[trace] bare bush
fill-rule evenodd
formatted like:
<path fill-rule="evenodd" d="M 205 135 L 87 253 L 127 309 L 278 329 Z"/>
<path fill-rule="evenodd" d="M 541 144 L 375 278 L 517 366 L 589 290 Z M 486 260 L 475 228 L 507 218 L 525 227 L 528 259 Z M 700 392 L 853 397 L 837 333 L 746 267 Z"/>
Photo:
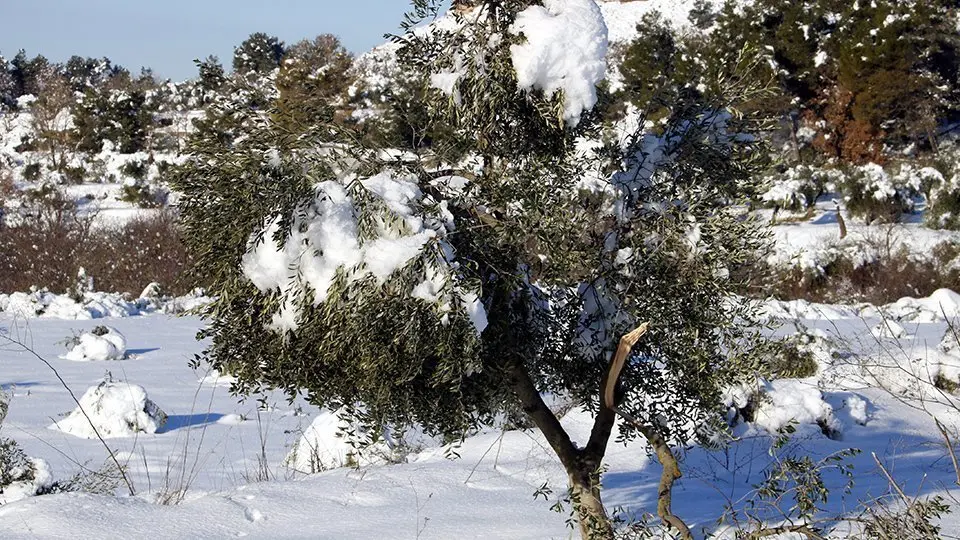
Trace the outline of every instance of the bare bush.
<path fill-rule="evenodd" d="M 152 282 L 157 282 L 168 292 L 175 294 L 185 293 L 194 287 L 184 276 L 190 258 L 181 239 L 175 216 L 171 211 L 159 211 L 119 224 L 96 224 L 93 216 L 80 216 L 73 203 L 50 194 L 35 211 L 14 225 L 0 228 L 0 292 L 25 291 L 32 287 L 49 289 L 55 292 L 69 291 L 74 285 L 80 268 L 94 278 L 95 289 L 136 294 Z"/>
<path fill-rule="evenodd" d="M 766 297 L 771 296 L 784 300 L 802 299 L 813 302 L 834 303 L 867 302 L 879 305 L 893 302 L 905 296 L 924 297 L 941 288 L 960 290 L 960 268 L 957 263 L 960 256 L 960 245 L 948 240 L 936 246 L 925 256 L 918 256 L 903 246 L 875 249 L 876 256 L 868 260 L 854 253 L 840 253 L 816 270 L 797 266 L 756 265 L 744 271 L 749 271 L 749 285 L 742 292 L 752 296 Z"/>

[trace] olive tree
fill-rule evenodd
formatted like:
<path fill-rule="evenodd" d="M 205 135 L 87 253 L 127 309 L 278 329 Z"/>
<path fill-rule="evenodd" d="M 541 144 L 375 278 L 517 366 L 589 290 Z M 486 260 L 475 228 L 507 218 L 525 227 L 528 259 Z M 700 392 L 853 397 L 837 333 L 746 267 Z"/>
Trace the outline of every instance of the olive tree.
<path fill-rule="evenodd" d="M 670 487 L 680 473 L 673 448 L 695 440 L 717 442 L 721 431 L 720 390 L 756 367 L 741 346 L 750 336 L 751 304 L 731 298 L 739 268 L 752 262 L 765 237 L 734 205 L 747 189 L 758 151 L 744 130 L 750 121 L 728 105 L 757 89 L 737 85 L 751 78 L 720 76 L 725 93 L 700 94 L 677 106 L 653 133 L 636 112 L 612 124 L 603 122 L 607 97 L 599 89 L 606 70 L 606 29 L 594 0 L 553 1 L 546 7 L 522 0 L 487 1 L 452 12 L 445 24 L 415 30 L 416 23 L 439 12 L 439 0 L 418 0 L 406 23 L 410 31 L 396 38 L 401 68 L 426 76 L 429 122 L 442 128 L 428 146 L 404 151 L 364 146 L 364 139 L 341 125 L 320 123 L 304 134 L 283 129 L 279 110 L 233 110 L 244 134 L 229 141 L 199 132 L 177 180 L 186 235 L 196 258 L 195 272 L 215 296 L 203 335 L 213 339 L 202 358 L 238 377 L 237 392 L 274 388 L 306 393 L 317 405 L 343 409 L 371 428 L 415 424 L 430 432 L 459 438 L 504 412 L 525 414 L 541 432 L 568 473 L 570 493 L 584 538 L 610 538 L 614 529 L 601 501 L 601 466 L 619 414 L 630 419 L 619 428 L 622 439 L 646 438 L 665 468 L 658 509 L 665 522 L 687 535 L 686 525 L 670 512 Z M 591 436 L 583 445 L 574 442 L 543 398 L 546 393 L 572 398 L 595 415 Z M 646 333 L 613 364 L 622 337 L 645 322 Z M 731 58 L 732 72 L 749 67 L 747 57 Z"/>

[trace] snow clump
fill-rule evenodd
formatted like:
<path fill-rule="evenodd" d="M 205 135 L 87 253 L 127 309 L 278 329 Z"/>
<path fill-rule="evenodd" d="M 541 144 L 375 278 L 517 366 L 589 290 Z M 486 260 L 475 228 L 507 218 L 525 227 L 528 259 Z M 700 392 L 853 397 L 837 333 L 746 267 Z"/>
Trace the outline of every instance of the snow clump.
<path fill-rule="evenodd" d="M 365 434 L 359 424 L 349 422 L 340 412 L 322 411 L 303 433 L 296 445 L 285 458 L 284 466 L 307 475 L 331 469 L 355 465 L 366 465 L 391 462 L 395 463 L 405 461 L 410 455 L 439 444 L 439 440 L 429 437 L 420 430 L 413 427 L 400 431 L 387 428 L 374 439 L 369 434 Z"/>
<path fill-rule="evenodd" d="M 138 385 L 106 380 L 97 385 L 88 389 L 79 401 L 80 406 L 63 419 L 54 423 L 49 428 L 87 439 L 97 438 L 98 433 L 103 438 L 131 437 L 143 432 L 152 434 L 162 427 L 168 417 L 155 403 L 148 399 L 145 389 Z"/>
<path fill-rule="evenodd" d="M 8 447 L 3 450 L 7 455 L 0 457 L 0 464 L 6 468 L 0 480 L 0 506 L 33 496 L 39 493 L 42 489 L 47 488 L 53 483 L 53 477 L 49 465 L 42 459 L 26 457 L 18 447 Z M 6 480 L 10 482 L 1 483 Z"/>
<path fill-rule="evenodd" d="M 285 299 L 268 327 L 280 333 L 296 330 L 299 325 L 298 291 L 309 290 L 313 292 L 313 304 L 318 305 L 324 302 L 338 272 L 342 272 L 350 283 L 372 274 L 381 283 L 417 257 L 429 257 L 433 263 L 426 283 L 415 287 L 410 296 L 436 303 L 438 312 L 442 315 L 449 311 L 449 294 L 456 293 L 464 300 L 468 314 L 478 334 L 486 327 L 486 313 L 482 304 L 457 285 L 435 289 L 434 285 L 453 281 L 457 266 L 452 249 L 442 238 L 455 227 L 445 201 L 438 202 L 424 196 L 412 176 L 399 177 L 386 172 L 359 181 L 359 190 L 352 195 L 340 181 L 326 181 L 317 185 L 315 198 L 294 214 L 291 232 L 283 244 L 276 242 L 283 216 L 276 216 L 261 232 L 252 234 L 241 263 L 242 273 L 262 292 L 279 291 Z M 376 230 L 365 239 L 358 224 L 356 204 L 363 204 L 368 198 L 380 207 Z M 429 249 L 436 244 L 440 249 Z"/>
<path fill-rule="evenodd" d="M 92 331 L 83 333 L 75 339 L 75 344 L 69 352 L 62 356 L 63 359 L 81 362 L 92 361 L 123 360 L 126 355 L 127 345 L 126 338 L 115 328 L 104 326 L 97 326 Z"/>
<path fill-rule="evenodd" d="M 791 423 L 804 424 L 818 424 L 823 433 L 834 439 L 842 432 L 842 426 L 835 416 L 832 406 L 825 401 L 822 394 L 816 386 L 794 379 L 785 379 L 767 382 L 763 391 L 765 395 L 756 412 L 754 423 L 774 434 Z"/>
<path fill-rule="evenodd" d="M 543 6 L 533 4 L 520 12 L 510 30 L 512 34 L 525 36 L 526 42 L 511 46 L 511 55 L 519 86 L 527 90 L 540 89 L 548 96 L 563 92 L 563 119 L 571 126 L 578 124 L 583 112 L 592 108 L 597 102 L 596 85 L 605 78 L 608 34 L 602 13 L 594 0 L 545 0 Z"/>

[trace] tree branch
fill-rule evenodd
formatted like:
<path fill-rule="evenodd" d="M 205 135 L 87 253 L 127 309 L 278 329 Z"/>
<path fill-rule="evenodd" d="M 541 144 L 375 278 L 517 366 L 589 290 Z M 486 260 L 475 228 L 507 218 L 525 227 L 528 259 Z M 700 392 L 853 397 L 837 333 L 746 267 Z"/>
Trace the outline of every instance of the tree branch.
<path fill-rule="evenodd" d="M 641 432 L 653 448 L 662 467 L 661 479 L 659 484 L 657 509 L 659 517 L 669 526 L 677 530 L 683 539 L 693 539 L 691 531 L 682 519 L 672 513 L 671 507 L 672 499 L 672 489 L 674 482 L 682 476 L 676 457 L 667 443 L 658 431 L 653 427 L 642 423 L 628 413 L 617 408 L 615 391 L 621 372 L 635 344 L 648 330 L 649 324 L 645 322 L 622 338 L 603 385 L 603 401 L 601 410 L 606 409 L 619 415 L 632 424 Z"/>

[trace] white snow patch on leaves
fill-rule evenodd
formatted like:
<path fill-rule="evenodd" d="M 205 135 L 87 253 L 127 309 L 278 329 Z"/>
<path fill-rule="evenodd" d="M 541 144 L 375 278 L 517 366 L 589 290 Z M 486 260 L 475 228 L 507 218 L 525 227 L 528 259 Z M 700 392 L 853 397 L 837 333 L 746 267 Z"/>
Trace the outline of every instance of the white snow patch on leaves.
<path fill-rule="evenodd" d="M 546 0 L 543 6 L 532 5 L 520 12 L 510 30 L 515 35 L 522 34 L 527 42 L 511 46 L 511 55 L 519 86 L 527 90 L 540 89 L 548 96 L 563 92 L 563 119 L 570 125 L 576 125 L 584 111 L 592 108 L 597 102 L 596 85 L 605 78 L 608 42 L 606 25 L 599 8 L 594 0 Z"/>
<path fill-rule="evenodd" d="M 443 241 L 443 236 L 453 228 L 452 217 L 444 202 L 425 197 L 413 179 L 386 172 L 359 181 L 361 194 L 351 194 L 341 182 L 329 181 L 318 184 L 316 197 L 294 213 L 291 231 L 283 243 L 277 241 L 282 219 L 279 215 L 260 233 L 251 235 L 247 251 L 241 259 L 241 271 L 262 293 L 277 291 L 285 296 L 269 327 L 282 333 L 299 327 L 299 310 L 296 306 L 296 293 L 308 287 L 314 292 L 313 304 L 318 305 L 326 300 L 330 287 L 340 270 L 349 283 L 371 275 L 382 283 L 417 257 L 426 257 L 429 270 L 425 281 L 411 290 L 410 297 L 437 304 L 438 315 L 445 318 L 450 309 L 449 292 L 467 293 L 454 282 L 452 288 L 445 285 L 454 281 L 457 266 L 452 248 Z M 467 314 L 480 332 L 486 325 L 486 317 L 475 296 L 465 302 Z M 374 212 L 373 230 L 361 234 L 357 216 L 361 212 Z M 439 250 L 427 250 L 432 243 L 439 244 Z"/>

